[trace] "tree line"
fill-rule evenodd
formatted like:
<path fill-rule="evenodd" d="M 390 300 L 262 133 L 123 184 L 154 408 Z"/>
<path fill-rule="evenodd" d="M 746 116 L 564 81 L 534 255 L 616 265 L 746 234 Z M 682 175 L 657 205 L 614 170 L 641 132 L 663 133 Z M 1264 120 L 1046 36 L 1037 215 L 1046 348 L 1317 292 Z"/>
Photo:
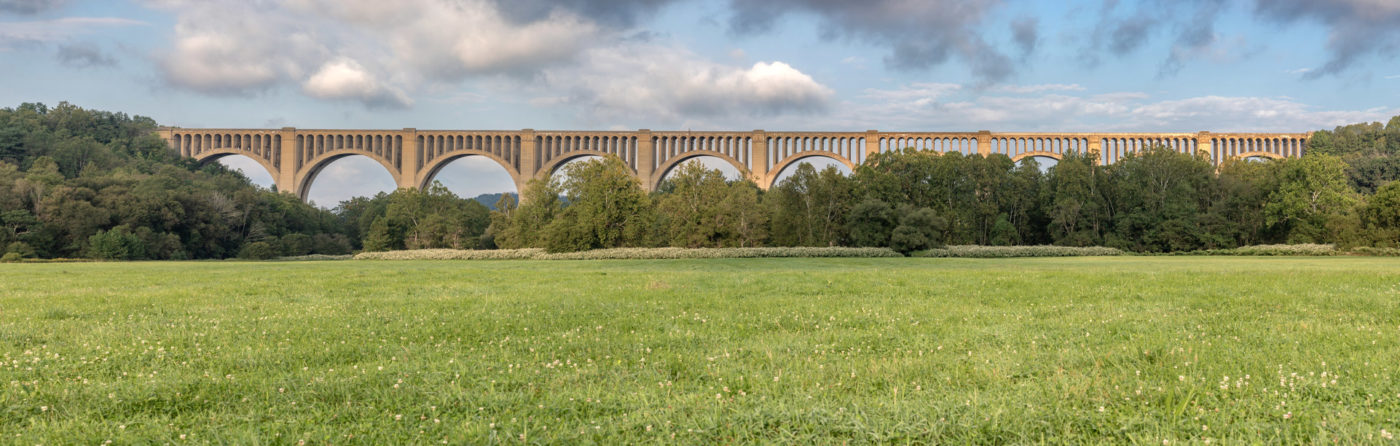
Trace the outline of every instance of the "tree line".
<path fill-rule="evenodd" d="M 158 125 L 149 118 L 86 109 L 63 103 L 51 108 L 39 103 L 0 109 L 0 250 L 8 258 L 88 258 L 129 260 L 214 259 L 240 256 L 261 258 L 289 255 L 350 253 L 352 246 L 339 215 L 304 204 L 295 197 L 256 187 L 240 174 L 215 163 L 201 163 L 179 157 L 154 133 Z"/>
<path fill-rule="evenodd" d="M 1023 245 L 1106 246 L 1140 252 L 1176 252 L 1278 243 L 1333 243 L 1344 247 L 1400 245 L 1400 125 L 1400 116 L 1386 124 L 1360 124 L 1314 133 L 1305 158 L 1270 161 L 1234 160 L 1217 167 L 1204 157 L 1155 146 L 1110 165 L 1099 165 L 1091 154 L 1071 154 L 1045 170 L 1032 159 L 1016 162 L 1004 156 L 945 154 L 907 150 L 874 154 L 850 174 L 800 164 L 790 176 L 765 192 L 748 180 L 733 180 L 694 161 L 678 167 L 656 191 L 646 192 L 619 159 L 605 158 L 567 164 L 561 176 L 531 181 L 520 196 L 501 195 L 494 210 L 473 199 L 458 197 L 440 185 L 351 199 L 330 210 L 317 209 L 290 195 L 259 188 L 234 170 L 178 157 L 154 133 L 154 120 L 83 109 L 65 103 L 53 108 L 34 103 L 0 111 L 0 246 L 7 257 L 88 257 L 110 259 L 168 259 L 253 258 L 428 248 L 485 249 L 539 247 L 555 252 L 617 247 L 875 246 L 907 253 L 944 245 Z"/>

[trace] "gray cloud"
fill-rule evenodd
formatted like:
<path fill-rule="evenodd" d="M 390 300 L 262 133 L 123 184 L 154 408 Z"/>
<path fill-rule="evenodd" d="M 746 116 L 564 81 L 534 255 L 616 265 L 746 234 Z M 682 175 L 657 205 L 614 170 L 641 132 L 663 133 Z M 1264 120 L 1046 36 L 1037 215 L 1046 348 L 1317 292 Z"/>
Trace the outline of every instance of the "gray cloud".
<path fill-rule="evenodd" d="M 0 0 L 0 13 L 29 14 L 35 14 L 60 8 L 67 4 L 69 0 Z"/>
<path fill-rule="evenodd" d="M 1033 53 L 1039 41 L 1039 35 L 1038 33 L 1039 21 L 1033 18 L 1023 18 L 1013 21 L 1011 25 L 1013 42 L 1017 45 L 1023 56 Z"/>
<path fill-rule="evenodd" d="M 986 81 L 1002 81 L 1013 73 L 1014 67 L 1010 58 L 984 40 L 977 28 L 991 9 L 1000 4 L 1002 0 L 872 0 L 857 2 L 842 0 L 731 0 L 733 15 L 730 20 L 731 31 L 741 34 L 755 34 L 771 29 L 777 19 L 790 12 L 815 13 L 821 20 L 821 33 L 824 38 L 850 38 L 889 48 L 890 53 L 885 59 L 886 64 L 894 69 L 909 70 L 925 69 L 943 64 L 955 58 L 967 64 L 975 74 Z"/>
<path fill-rule="evenodd" d="M 1328 29 L 1329 36 L 1326 46 L 1330 54 L 1322 66 L 1307 71 L 1304 77 L 1311 78 L 1341 74 L 1369 57 L 1391 58 L 1400 53 L 1400 2 L 1392 0 L 1145 0 L 1130 8 L 1114 0 L 1104 0 L 1092 35 L 1082 55 L 1085 62 L 1097 63 L 1103 54 L 1120 57 L 1137 51 L 1159 34 L 1172 35 L 1172 45 L 1158 72 L 1163 76 L 1175 74 L 1190 60 L 1198 58 L 1233 59 L 1248 57 L 1254 52 L 1248 43 L 1223 38 L 1216 26 L 1219 15 L 1230 5 L 1247 5 L 1257 18 L 1283 25 L 1305 22 L 1317 23 Z"/>
<path fill-rule="evenodd" d="M 88 68 L 114 66 L 118 63 L 116 59 L 103 52 L 97 45 L 87 42 L 76 43 L 59 45 L 56 55 L 61 64 L 76 68 Z"/>
<path fill-rule="evenodd" d="M 1305 77 L 1316 78 L 1326 75 L 1335 75 L 1350 68 L 1363 58 L 1374 55 L 1393 58 L 1400 50 L 1400 2 L 1385 0 L 1256 0 L 1255 10 L 1260 16 L 1286 23 L 1305 21 L 1319 22 L 1329 28 L 1329 38 L 1327 46 L 1331 53 L 1329 59 L 1320 67 L 1306 73 Z"/>
<path fill-rule="evenodd" d="M 635 25 L 638 20 L 654 13 L 662 7 L 678 0 L 495 0 L 503 15 L 519 23 L 526 23 L 546 19 L 552 14 L 565 11 L 579 15 L 604 24 L 628 27 Z"/>

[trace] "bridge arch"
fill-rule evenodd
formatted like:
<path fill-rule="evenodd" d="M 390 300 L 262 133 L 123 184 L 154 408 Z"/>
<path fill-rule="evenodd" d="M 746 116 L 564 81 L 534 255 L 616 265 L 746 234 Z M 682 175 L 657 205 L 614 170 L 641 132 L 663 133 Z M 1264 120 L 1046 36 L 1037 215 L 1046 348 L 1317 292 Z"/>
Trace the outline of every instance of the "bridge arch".
<path fill-rule="evenodd" d="M 1050 158 L 1060 162 L 1063 158 L 1063 154 L 1050 151 L 1028 151 L 1016 155 L 1011 158 L 1013 162 L 1019 162 L 1025 158 L 1040 157 Z"/>
<path fill-rule="evenodd" d="M 720 159 L 737 169 L 740 174 L 740 179 L 745 179 L 750 178 L 748 169 L 745 164 L 730 156 L 724 153 L 707 150 L 693 150 L 669 159 L 656 168 L 652 178 L 648 179 L 648 184 L 651 190 L 656 190 L 665 179 L 667 174 L 672 170 L 687 161 L 693 160 L 703 157 L 711 157 Z"/>
<path fill-rule="evenodd" d="M 562 166 L 570 161 L 584 157 L 594 156 L 602 158 L 613 157 L 617 157 L 617 155 L 602 151 L 594 150 L 574 150 L 552 159 L 543 165 L 537 172 L 537 177 L 546 179 L 550 177 Z M 630 164 L 624 161 L 623 163 L 634 176 L 637 176 L 637 169 Z"/>
<path fill-rule="evenodd" d="M 279 171 L 272 161 L 265 159 L 245 150 L 233 148 L 222 148 L 205 150 L 194 156 L 195 161 L 207 164 L 229 156 L 240 156 L 254 161 L 264 168 L 277 186 L 280 191 L 286 185 L 278 184 L 279 179 Z"/>
<path fill-rule="evenodd" d="M 516 193 L 523 193 L 524 187 L 529 179 L 520 173 L 513 165 L 502 157 L 488 152 L 479 152 L 473 151 L 453 153 L 436 158 L 431 161 L 420 170 L 419 183 L 415 187 L 426 188 L 434 181 L 443 168 L 454 161 L 470 157 L 482 157 L 490 160 L 503 169 L 510 177 L 516 188 Z"/>
<path fill-rule="evenodd" d="M 304 201 L 308 200 L 311 187 L 317 177 L 327 166 L 340 159 L 353 156 L 361 156 L 372 160 L 383 167 L 390 175 L 398 187 L 404 187 L 402 173 L 391 163 L 387 160 L 369 153 L 356 151 L 337 151 L 324 153 L 313 158 L 304 165 L 296 174 L 294 179 L 295 185 L 294 193 Z"/>
<path fill-rule="evenodd" d="M 1250 158 L 1263 158 L 1271 160 L 1277 160 L 1287 158 L 1283 155 L 1268 151 L 1249 151 L 1233 156 L 1233 158 L 1242 160 Z"/>
<path fill-rule="evenodd" d="M 850 159 L 835 153 L 823 151 L 804 151 L 789 156 L 781 160 L 772 167 L 759 186 L 766 190 L 772 187 L 780 175 L 789 167 L 799 163 L 804 159 L 821 157 L 833 160 L 843 165 L 853 173 L 858 165 L 850 160 Z"/>

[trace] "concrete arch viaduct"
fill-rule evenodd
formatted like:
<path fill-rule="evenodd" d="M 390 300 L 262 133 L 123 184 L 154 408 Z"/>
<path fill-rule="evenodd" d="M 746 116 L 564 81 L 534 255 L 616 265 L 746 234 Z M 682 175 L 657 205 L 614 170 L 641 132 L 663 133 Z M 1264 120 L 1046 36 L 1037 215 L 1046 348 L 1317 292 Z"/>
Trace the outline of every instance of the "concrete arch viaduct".
<path fill-rule="evenodd" d="M 1159 144 L 1184 153 L 1204 153 L 1216 166 L 1227 160 L 1252 157 L 1275 158 L 1300 157 L 1306 150 L 1309 133 L 1074 133 L 916 132 L 772 132 L 757 130 L 749 132 L 633 131 L 451 131 L 406 129 L 395 130 L 209 129 L 163 128 L 158 132 L 180 155 L 202 161 L 238 154 L 259 162 L 271 175 L 278 189 L 305 199 L 318 173 L 336 159 L 359 154 L 374 160 L 386 169 L 400 188 L 420 188 L 430 184 L 444 165 L 463 156 L 481 156 L 496 162 L 510 175 L 519 192 L 530 179 L 548 176 L 568 160 L 589 155 L 618 156 L 649 191 L 657 188 L 669 170 L 688 159 L 711 155 L 731 164 L 763 189 L 771 188 L 782 170 L 809 157 L 827 157 L 853 169 L 872 154 L 908 148 L 943 153 L 1005 155 L 1017 161 L 1031 156 L 1059 159 L 1069 152 L 1096 153 L 1101 163 L 1110 164 L 1136 152 Z"/>

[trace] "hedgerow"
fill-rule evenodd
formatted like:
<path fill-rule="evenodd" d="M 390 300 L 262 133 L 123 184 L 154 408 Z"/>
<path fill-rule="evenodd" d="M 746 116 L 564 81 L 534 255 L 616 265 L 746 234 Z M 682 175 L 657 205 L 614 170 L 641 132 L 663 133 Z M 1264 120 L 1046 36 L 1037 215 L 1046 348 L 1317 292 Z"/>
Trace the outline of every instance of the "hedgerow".
<path fill-rule="evenodd" d="M 1251 256 L 1331 256 L 1344 254 L 1331 244 L 1279 244 L 1275 245 L 1253 245 L 1230 249 L 1219 249 L 1194 251 L 1184 254 L 1189 255 Z"/>
<path fill-rule="evenodd" d="M 910 255 L 916 257 L 954 258 L 1004 258 L 1027 257 L 1062 257 L 1085 256 L 1114 256 L 1125 255 L 1123 251 L 1115 248 L 1101 247 L 1073 247 L 1044 245 L 1040 246 L 990 246 L 968 245 L 956 245 L 916 252 Z"/>
<path fill-rule="evenodd" d="M 354 260 L 520 260 L 531 259 L 544 253 L 544 249 L 532 248 L 526 249 L 500 250 L 470 250 L 432 249 L 370 252 L 364 252 L 354 256 Z"/>

